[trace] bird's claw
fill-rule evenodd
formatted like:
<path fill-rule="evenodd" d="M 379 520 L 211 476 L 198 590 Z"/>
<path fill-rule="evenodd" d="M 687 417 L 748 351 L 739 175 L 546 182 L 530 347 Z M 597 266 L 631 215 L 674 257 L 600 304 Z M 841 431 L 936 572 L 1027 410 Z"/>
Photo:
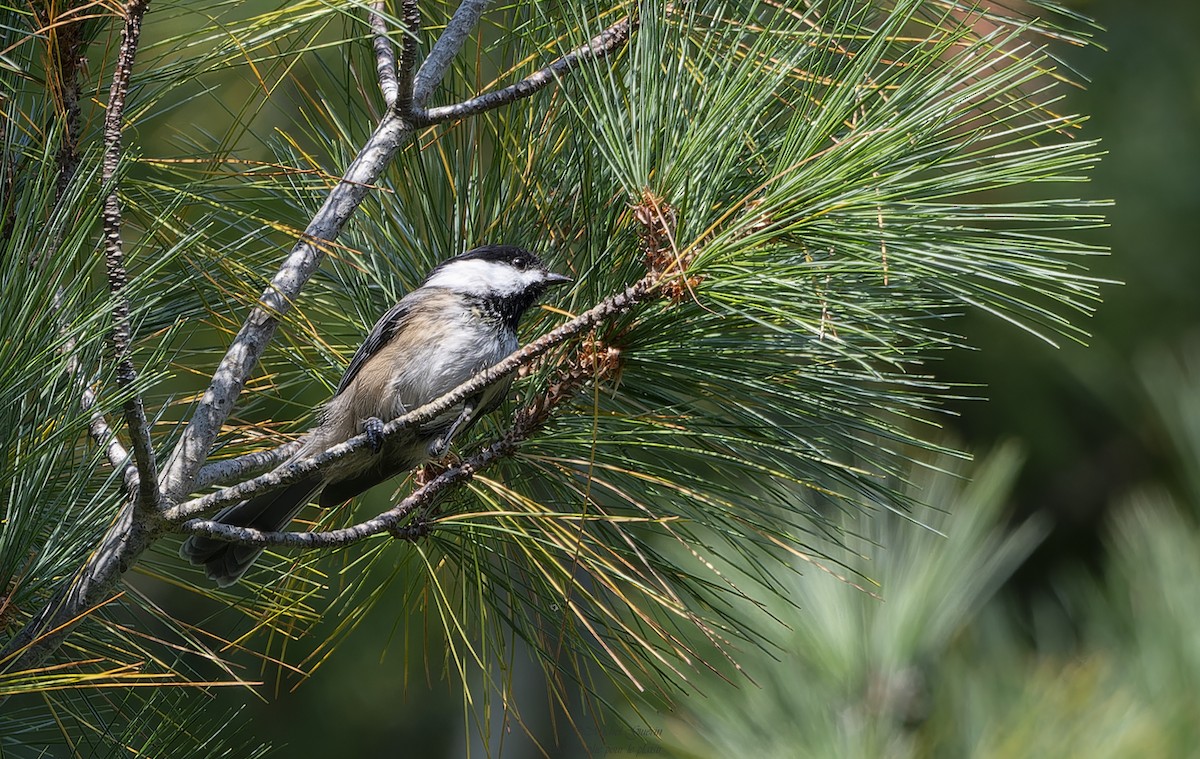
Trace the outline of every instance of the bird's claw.
<path fill-rule="evenodd" d="M 438 460 L 447 453 L 449 449 L 450 442 L 447 436 L 443 435 L 436 438 L 427 445 L 427 457 L 432 460 Z"/>
<path fill-rule="evenodd" d="M 375 417 L 371 417 L 365 420 L 363 427 L 363 432 L 367 437 L 367 441 L 373 453 L 378 454 L 382 448 L 384 443 L 383 431 L 384 425 L 381 419 Z"/>

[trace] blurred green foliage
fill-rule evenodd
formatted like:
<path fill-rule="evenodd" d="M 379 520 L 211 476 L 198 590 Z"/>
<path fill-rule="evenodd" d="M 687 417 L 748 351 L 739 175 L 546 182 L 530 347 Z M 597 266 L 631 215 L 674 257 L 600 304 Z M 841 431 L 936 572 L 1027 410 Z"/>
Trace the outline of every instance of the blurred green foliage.
<path fill-rule="evenodd" d="M 1007 446 L 973 466 L 970 486 L 943 468 L 913 478 L 922 498 L 937 511 L 928 522 L 945 534 L 936 534 L 895 518 L 879 519 L 861 545 L 852 546 L 860 566 L 879 582 L 878 595 L 863 593 L 842 577 L 810 568 L 793 581 L 792 606 L 774 605 L 768 611 L 783 623 L 776 650 L 741 658 L 744 671 L 707 684 L 710 698 L 687 701 L 675 715 L 654 714 L 646 723 L 657 740 L 643 742 L 673 756 L 694 758 L 748 754 L 767 757 L 985 757 L 992 759 L 1031 757 L 1185 757 L 1200 744 L 1200 702 L 1194 685 L 1200 673 L 1200 592 L 1194 580 L 1200 570 L 1200 534 L 1192 501 L 1184 505 L 1154 486 L 1114 499 L 1104 531 L 1105 568 L 1096 575 L 1071 566 L 1053 580 L 1063 603 L 1071 605 L 1074 640 L 1064 646 L 1059 609 L 1040 608 L 1030 626 L 1022 626 L 1011 593 L 991 597 L 998 584 L 1046 536 L 1044 518 L 1013 526 L 1003 514 L 1019 464 Z M 1199 352 L 1191 352 L 1192 370 L 1172 385 L 1166 397 L 1192 408 L 1200 404 Z M 1181 453 L 1200 443 L 1200 429 L 1194 424 L 1185 439 L 1177 440 Z"/>

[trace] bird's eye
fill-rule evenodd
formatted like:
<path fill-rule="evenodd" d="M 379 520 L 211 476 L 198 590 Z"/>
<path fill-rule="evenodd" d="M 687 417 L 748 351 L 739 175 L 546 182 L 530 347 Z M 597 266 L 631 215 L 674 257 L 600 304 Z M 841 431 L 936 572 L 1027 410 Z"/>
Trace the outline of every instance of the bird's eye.
<path fill-rule="evenodd" d="M 528 260 L 523 257 L 515 257 L 512 262 L 513 266 L 520 270 L 525 270 L 528 265 Z"/>

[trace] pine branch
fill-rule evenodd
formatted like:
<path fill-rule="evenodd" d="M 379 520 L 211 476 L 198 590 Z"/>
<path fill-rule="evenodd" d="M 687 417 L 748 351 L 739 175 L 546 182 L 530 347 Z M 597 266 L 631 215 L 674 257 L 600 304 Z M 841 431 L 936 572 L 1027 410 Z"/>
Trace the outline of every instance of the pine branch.
<path fill-rule="evenodd" d="M 107 279 L 113 299 L 110 344 L 117 365 L 116 380 L 122 390 L 131 391 L 138 377 L 131 356 L 130 306 L 125 291 L 128 281 L 121 234 L 122 216 L 115 180 L 122 154 L 121 132 L 125 102 L 129 87 L 133 62 L 140 38 L 142 20 L 148 5 L 148 0 L 130 0 L 124 11 L 124 26 L 104 121 L 105 152 L 102 169 L 103 182 L 111 188 L 102 212 L 105 242 Z M 157 464 L 150 438 L 149 426 L 140 394 L 134 393 L 123 405 L 123 413 L 132 444 L 138 475 L 138 506 L 143 510 L 153 510 L 159 499 Z"/>
<path fill-rule="evenodd" d="M 52 66 L 48 79 L 61 106 L 60 111 L 63 123 L 62 142 L 56 154 L 57 174 L 54 204 L 61 205 L 79 167 L 81 68 L 86 64 L 80 18 L 70 19 L 73 7 L 52 17 L 48 7 L 35 6 L 34 11 L 42 33 L 46 35 Z M 95 444 L 104 450 L 106 458 L 114 469 L 122 471 L 128 494 L 132 496 L 137 489 L 139 478 L 135 467 L 131 466 L 128 451 L 121 443 L 105 417 L 97 409 L 96 393 L 82 375 L 83 371 L 77 352 L 77 342 L 71 335 L 65 335 L 62 352 L 67 358 L 66 374 L 77 381 L 80 392 L 80 408 L 89 414 L 88 432 Z M 53 310 L 61 331 L 66 332 L 65 320 L 61 317 L 63 292 L 60 287 L 55 295 Z M 62 231 L 56 231 L 50 246 L 50 252 L 43 260 L 55 257 L 62 243 Z"/>
<path fill-rule="evenodd" d="M 632 19 L 627 17 L 547 68 L 510 87 L 443 110 L 435 109 L 405 115 L 389 109 L 343 178 L 333 190 L 262 296 L 215 372 L 214 377 L 168 463 L 163 490 L 168 500 L 177 502 L 194 489 L 195 478 L 244 384 L 275 331 L 279 318 L 289 310 L 292 302 L 324 258 L 322 243 L 332 242 L 414 127 L 430 121 L 426 114 L 435 113 L 438 121 L 476 114 L 527 97 L 590 58 L 603 58 L 626 41 L 634 27 Z M 422 71 L 428 77 L 445 73 L 429 61 L 453 44 L 456 52 L 469 30 L 463 31 L 466 20 L 482 12 L 483 3 L 464 2 L 417 75 L 414 85 L 413 110 L 418 109 Z M 406 23 L 417 23 L 415 2 L 406 7 Z"/>
<path fill-rule="evenodd" d="M 405 27 L 405 36 L 399 63 L 399 88 L 394 105 L 400 113 L 407 113 L 412 110 L 413 102 L 413 71 L 417 53 L 418 37 L 420 30 L 420 13 L 416 0 L 401 0 L 402 15 Z"/>
<path fill-rule="evenodd" d="M 383 532 L 396 530 L 401 523 L 418 509 L 429 505 L 443 492 L 469 479 L 477 472 L 509 452 L 504 441 L 499 441 L 473 457 L 447 470 L 413 492 L 391 509 L 371 519 L 350 527 L 324 532 L 268 532 L 207 520 L 191 520 L 180 525 L 180 531 L 245 545 L 320 548 L 347 546 Z"/>
<path fill-rule="evenodd" d="M 139 486 L 143 494 L 156 491 L 127 504 L 86 562 L 0 653 L 0 665 L 7 670 L 35 668 L 61 645 L 90 609 L 113 596 L 122 577 L 169 527 L 165 514 L 139 507 L 159 502 L 177 503 L 195 489 L 201 469 L 236 400 L 283 317 L 323 259 L 328 244 L 333 242 L 415 126 L 414 121 L 390 107 L 290 251 L 227 350 L 153 489 L 154 469 L 148 469 Z M 119 159 L 120 118 L 141 21 L 148 0 L 131 0 L 106 127 L 106 148 Z M 465 0 L 416 78 L 432 88 L 442 77 L 487 3 Z M 110 278 L 115 295 L 123 292 L 127 279 L 120 247 L 120 209 L 106 204 L 105 221 Z M 533 358 L 520 351 L 435 403 L 447 409 Z M 135 458 L 153 463 L 139 398 L 127 407 Z M 120 330 L 114 330 L 114 342 L 128 358 L 128 305 L 114 313 Z M 211 469 L 209 477 L 223 476 L 269 457 L 265 456 Z M 120 375 L 123 386 L 130 386 L 136 378 L 131 361 Z M 559 336 L 541 347 L 543 352 L 576 332 L 554 332 Z M 385 426 L 384 435 L 396 434 L 406 423 L 402 419 Z M 180 505 L 163 511 L 180 521 L 195 514 L 180 514 Z M 116 163 L 106 155 L 106 178 L 115 174 Z M 412 3 L 406 21 L 413 20 L 416 6 Z M 421 89 L 414 84 L 414 101 Z"/>

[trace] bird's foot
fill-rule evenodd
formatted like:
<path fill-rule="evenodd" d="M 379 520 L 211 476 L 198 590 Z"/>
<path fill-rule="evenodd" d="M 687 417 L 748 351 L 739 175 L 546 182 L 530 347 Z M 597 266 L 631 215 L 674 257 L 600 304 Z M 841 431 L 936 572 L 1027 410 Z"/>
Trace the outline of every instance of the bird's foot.
<path fill-rule="evenodd" d="M 413 542 L 428 535 L 430 531 L 430 526 L 428 520 L 422 517 L 418 517 L 408 524 L 388 527 L 388 531 L 395 539 Z"/>
<path fill-rule="evenodd" d="M 427 445 L 427 458 L 433 460 L 439 459 L 446 455 L 449 450 L 451 444 L 459 430 L 468 428 L 474 420 L 477 406 L 475 401 L 467 401 L 458 417 L 444 433 L 433 440 Z"/>
<path fill-rule="evenodd" d="M 363 422 L 363 432 L 367 437 L 367 441 L 373 453 L 378 454 L 382 449 L 384 442 L 383 432 L 384 424 L 381 419 L 374 417 L 370 417 Z"/>
<path fill-rule="evenodd" d="M 436 460 L 441 458 L 448 452 L 450 444 L 450 440 L 447 435 L 443 435 L 436 438 L 427 445 L 427 458 L 431 460 Z"/>

